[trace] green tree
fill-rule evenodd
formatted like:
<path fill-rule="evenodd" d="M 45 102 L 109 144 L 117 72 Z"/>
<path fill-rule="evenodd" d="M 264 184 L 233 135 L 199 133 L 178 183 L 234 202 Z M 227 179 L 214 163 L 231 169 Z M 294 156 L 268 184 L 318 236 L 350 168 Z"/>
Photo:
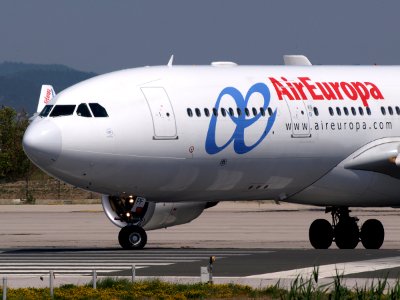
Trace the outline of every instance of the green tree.
<path fill-rule="evenodd" d="M 4 106 L 0 108 L 0 181 L 13 181 L 19 179 L 26 179 L 30 172 L 31 164 L 24 152 L 22 146 L 22 141 L 23 135 L 28 125 L 29 121 L 27 113 L 23 111 L 18 113 L 12 108 Z"/>

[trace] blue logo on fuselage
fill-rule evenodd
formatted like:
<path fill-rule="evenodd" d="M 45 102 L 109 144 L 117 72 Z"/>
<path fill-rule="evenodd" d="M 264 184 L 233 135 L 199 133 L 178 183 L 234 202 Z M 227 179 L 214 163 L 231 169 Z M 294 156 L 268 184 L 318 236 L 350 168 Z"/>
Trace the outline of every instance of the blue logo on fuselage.
<path fill-rule="evenodd" d="M 243 154 L 249 152 L 261 143 L 268 134 L 272 127 L 275 121 L 277 110 L 275 110 L 269 118 L 262 118 L 262 120 L 267 119 L 266 126 L 260 138 L 252 145 L 245 145 L 244 136 L 245 129 L 257 122 L 262 116 L 260 111 L 255 117 L 246 119 L 245 110 L 251 95 L 254 93 L 258 93 L 262 95 L 264 100 L 263 107 L 264 111 L 266 111 L 270 102 L 270 91 L 266 84 L 262 83 L 256 83 L 248 90 L 245 99 L 239 90 L 233 87 L 227 87 L 222 90 L 215 104 L 215 108 L 219 110 L 220 103 L 223 96 L 228 95 L 232 97 L 235 101 L 237 106 L 241 112 L 238 116 L 230 115 L 231 120 L 237 125 L 230 139 L 226 143 L 221 146 L 216 145 L 216 127 L 218 119 L 214 114 L 212 114 L 206 140 L 205 149 L 208 154 L 216 154 L 224 149 L 233 142 L 234 151 L 238 154 Z"/>

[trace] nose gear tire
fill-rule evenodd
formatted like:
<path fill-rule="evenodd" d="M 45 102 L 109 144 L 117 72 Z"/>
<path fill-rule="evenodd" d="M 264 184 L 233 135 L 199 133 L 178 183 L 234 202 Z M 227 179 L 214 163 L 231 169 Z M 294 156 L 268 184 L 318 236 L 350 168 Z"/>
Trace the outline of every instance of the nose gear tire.
<path fill-rule="evenodd" d="M 123 227 L 120 231 L 118 237 L 119 242 L 122 248 L 128 250 L 134 250 L 143 249 L 147 242 L 147 235 L 144 229 L 138 226 L 134 225 L 128 225 L 130 226 Z"/>

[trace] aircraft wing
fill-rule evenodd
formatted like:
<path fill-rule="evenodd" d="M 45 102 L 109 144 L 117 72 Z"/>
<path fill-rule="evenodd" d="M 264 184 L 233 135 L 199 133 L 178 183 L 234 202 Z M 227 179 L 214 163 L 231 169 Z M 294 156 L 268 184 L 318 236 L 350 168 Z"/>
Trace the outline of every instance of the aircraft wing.
<path fill-rule="evenodd" d="M 374 146 L 362 152 L 347 160 L 345 164 L 344 163 L 344 168 L 348 169 L 369 171 L 381 173 L 400 179 L 400 141 L 390 142 Z"/>

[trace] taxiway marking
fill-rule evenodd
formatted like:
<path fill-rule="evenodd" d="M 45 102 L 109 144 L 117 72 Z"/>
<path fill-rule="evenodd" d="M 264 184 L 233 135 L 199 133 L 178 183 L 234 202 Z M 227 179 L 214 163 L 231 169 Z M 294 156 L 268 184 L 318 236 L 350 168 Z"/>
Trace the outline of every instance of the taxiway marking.
<path fill-rule="evenodd" d="M 86 251 L 68 252 L 69 251 L 54 252 L 50 251 L 30 252 L 8 252 L 0 254 L 0 275 L 12 275 L 16 276 L 27 275 L 42 275 L 48 273 L 51 269 L 57 274 L 90 274 L 94 269 L 98 272 L 105 273 L 129 270 L 134 264 L 137 270 L 143 268 L 168 266 L 179 263 L 192 263 L 203 260 L 208 260 L 211 255 L 215 255 L 219 258 L 223 258 L 229 256 L 235 257 L 249 255 L 249 251 L 231 250 L 209 250 L 153 250 L 131 251 L 109 251 L 105 250 L 84 252 Z"/>
<path fill-rule="evenodd" d="M 397 257 L 392 257 L 368 260 L 333 264 L 310 267 L 290 270 L 247 276 L 245 277 L 248 278 L 277 279 L 280 278 L 293 279 L 297 277 L 302 277 L 306 279 L 311 277 L 316 269 L 318 267 L 318 277 L 323 278 L 334 277 L 338 275 L 342 276 L 347 275 L 368 272 L 389 269 L 400 267 L 400 256 L 395 256 Z"/>

